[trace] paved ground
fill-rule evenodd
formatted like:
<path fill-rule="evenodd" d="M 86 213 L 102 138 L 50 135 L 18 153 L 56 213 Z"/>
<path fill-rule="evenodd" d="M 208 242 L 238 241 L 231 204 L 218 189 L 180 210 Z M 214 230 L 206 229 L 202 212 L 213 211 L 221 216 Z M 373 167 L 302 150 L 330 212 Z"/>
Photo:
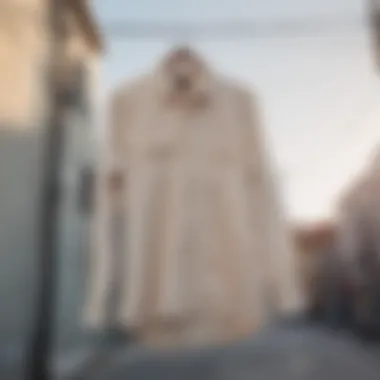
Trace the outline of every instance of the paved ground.
<path fill-rule="evenodd" d="M 114 353 L 109 360 L 96 367 L 83 378 L 94 380 L 248 380 L 341 380 L 378 380 L 380 375 L 380 350 L 375 347 L 367 347 L 352 338 L 339 334 L 335 334 L 310 327 L 278 327 L 261 333 L 250 339 L 228 347 L 191 351 L 158 353 L 154 352 L 148 352 L 140 348 L 129 348 Z"/>

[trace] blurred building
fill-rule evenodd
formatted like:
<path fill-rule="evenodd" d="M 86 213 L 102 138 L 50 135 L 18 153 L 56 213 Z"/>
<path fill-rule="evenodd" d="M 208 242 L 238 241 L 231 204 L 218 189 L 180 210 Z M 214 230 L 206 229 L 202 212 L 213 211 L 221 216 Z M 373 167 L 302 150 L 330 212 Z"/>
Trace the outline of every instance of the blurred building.
<path fill-rule="evenodd" d="M 307 300 L 309 304 L 313 303 L 317 286 L 320 276 L 320 270 L 326 258 L 330 255 L 336 254 L 335 253 L 336 225 L 331 221 L 323 221 L 312 225 L 304 226 L 301 225 L 295 228 L 293 234 L 297 251 L 299 255 L 299 266 L 301 273 L 302 282 Z"/>
<path fill-rule="evenodd" d="M 0 0 L 0 171 L 2 178 L 0 185 L 0 249 L 1 253 L 0 276 L 0 304 L 5 312 L 0 315 L 0 372 L 8 359 L 12 363 L 23 354 L 22 349 L 28 336 L 33 314 L 36 278 L 38 271 L 38 225 L 40 210 L 41 178 L 43 167 L 43 153 L 46 129 L 49 118 L 48 70 L 52 44 L 49 16 L 49 7 L 52 2 L 45 0 Z M 84 274 L 83 252 L 87 249 L 87 231 L 91 218 L 84 200 L 89 198 L 80 196 L 87 188 L 94 169 L 94 133 L 99 62 L 101 57 L 102 44 L 97 25 L 93 18 L 88 0 L 65 0 L 66 37 L 64 45 L 66 74 L 64 83 L 67 95 L 64 119 L 64 154 L 61 172 L 61 224 L 60 285 L 61 294 L 58 304 L 58 339 L 77 336 L 77 324 L 76 317 Z"/>
<path fill-rule="evenodd" d="M 368 0 L 369 16 L 371 32 L 372 43 L 374 58 L 376 64 L 379 69 L 380 67 L 380 0 Z"/>
<path fill-rule="evenodd" d="M 0 92 L 0 121 L 3 128 L 11 125 L 15 128 L 25 128 L 40 123 L 46 111 L 46 89 L 48 78 L 49 55 L 51 51 L 51 43 L 49 13 L 49 1 L 43 0 L 2 0 L 0 4 L 0 83 L 2 84 Z M 86 76 L 86 83 L 81 83 L 91 97 L 96 83 L 101 42 L 97 27 L 92 17 L 87 0 L 66 0 L 66 47 L 68 76 L 77 75 L 81 69 Z"/>
<path fill-rule="evenodd" d="M 339 237 L 338 241 L 340 250 L 346 259 L 351 262 L 355 260 L 365 247 L 370 244 L 376 252 L 380 252 L 380 241 L 379 237 L 380 225 L 379 205 L 380 199 L 380 178 L 379 173 L 380 161 L 379 148 L 377 147 L 373 156 L 366 167 L 346 190 L 342 195 L 339 204 Z"/>
<path fill-rule="evenodd" d="M 379 307 L 380 245 L 380 215 L 379 211 L 380 199 L 380 177 L 379 173 L 380 163 L 379 147 L 376 147 L 374 156 L 369 161 L 367 165 L 342 195 L 339 204 L 339 228 L 337 238 L 339 252 L 348 271 L 349 276 L 353 291 L 351 298 L 352 307 L 355 323 L 362 334 L 378 336 L 379 328 Z"/>

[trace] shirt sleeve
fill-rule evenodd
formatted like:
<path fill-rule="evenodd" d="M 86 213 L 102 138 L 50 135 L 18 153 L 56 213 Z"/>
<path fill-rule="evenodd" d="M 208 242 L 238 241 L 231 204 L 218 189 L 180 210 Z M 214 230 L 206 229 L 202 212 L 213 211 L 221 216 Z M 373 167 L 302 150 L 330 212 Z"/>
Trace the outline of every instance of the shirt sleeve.
<path fill-rule="evenodd" d="M 245 132 L 245 150 L 249 191 L 252 193 L 251 199 L 260 199 L 252 211 L 258 214 L 260 219 L 259 227 L 262 231 L 262 235 L 266 243 L 267 250 L 262 253 L 268 269 L 269 285 L 271 289 L 275 288 L 275 294 L 278 309 L 282 312 L 295 312 L 303 308 L 303 298 L 301 288 L 301 279 L 299 271 L 295 246 L 290 233 L 289 223 L 286 219 L 285 210 L 282 203 L 282 196 L 273 166 L 264 132 L 262 125 L 263 121 L 258 100 L 255 96 L 245 93 L 242 100 Z"/>

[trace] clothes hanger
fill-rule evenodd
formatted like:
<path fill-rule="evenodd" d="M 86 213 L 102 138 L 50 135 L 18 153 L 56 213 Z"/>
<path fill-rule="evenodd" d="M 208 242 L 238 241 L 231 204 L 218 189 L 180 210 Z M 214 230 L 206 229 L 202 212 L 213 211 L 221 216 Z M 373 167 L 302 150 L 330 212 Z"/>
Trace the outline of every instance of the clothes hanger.
<path fill-rule="evenodd" d="M 189 43 L 180 42 L 174 45 L 174 47 L 169 51 L 164 60 L 165 71 L 168 72 L 173 81 L 175 92 L 182 93 L 189 91 L 194 81 L 202 70 L 203 64 L 201 58 L 191 46 Z"/>

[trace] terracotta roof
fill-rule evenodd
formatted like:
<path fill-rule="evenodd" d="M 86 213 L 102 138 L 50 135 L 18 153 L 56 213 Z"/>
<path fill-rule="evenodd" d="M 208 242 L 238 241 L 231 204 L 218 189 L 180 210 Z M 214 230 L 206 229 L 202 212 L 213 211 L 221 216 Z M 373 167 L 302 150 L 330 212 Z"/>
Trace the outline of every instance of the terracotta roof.
<path fill-rule="evenodd" d="M 332 247 L 334 243 L 335 236 L 336 230 L 336 226 L 332 222 L 328 221 L 324 221 L 319 223 L 312 226 L 296 228 L 294 232 L 294 236 L 297 246 L 301 248 L 304 253 L 310 253 L 315 250 L 328 249 Z"/>

